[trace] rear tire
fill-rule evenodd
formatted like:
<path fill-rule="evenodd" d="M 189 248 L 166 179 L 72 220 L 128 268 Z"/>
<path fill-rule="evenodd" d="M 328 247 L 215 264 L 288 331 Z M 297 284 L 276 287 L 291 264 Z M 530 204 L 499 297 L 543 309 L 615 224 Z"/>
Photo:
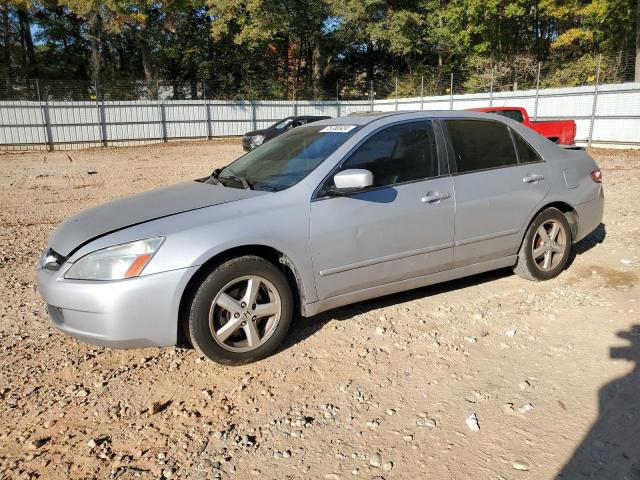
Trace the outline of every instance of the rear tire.
<path fill-rule="evenodd" d="M 215 268 L 195 290 L 187 310 L 187 323 L 189 337 L 193 345 L 201 354 L 218 363 L 229 365 L 242 365 L 262 359 L 273 353 L 285 338 L 291 323 L 293 312 L 293 296 L 285 274 L 274 265 L 261 257 L 253 256 L 243 256 L 226 261 Z"/>
<path fill-rule="evenodd" d="M 531 223 L 526 233 L 518 254 L 517 262 L 513 269 L 517 275 L 528 280 L 537 281 L 549 280 L 560 274 L 565 267 L 569 258 L 572 243 L 571 230 L 568 220 L 560 210 L 552 207 L 546 209 L 538 214 Z"/>

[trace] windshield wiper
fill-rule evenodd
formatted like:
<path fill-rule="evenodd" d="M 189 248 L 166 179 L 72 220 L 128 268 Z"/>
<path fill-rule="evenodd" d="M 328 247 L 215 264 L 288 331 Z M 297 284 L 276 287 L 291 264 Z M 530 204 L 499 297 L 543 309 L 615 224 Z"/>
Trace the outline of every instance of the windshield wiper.
<path fill-rule="evenodd" d="M 233 180 L 241 183 L 244 189 L 254 190 L 252 185 L 246 178 L 233 174 L 229 174 L 222 177 L 218 177 L 218 181 L 223 181 L 225 179 Z"/>

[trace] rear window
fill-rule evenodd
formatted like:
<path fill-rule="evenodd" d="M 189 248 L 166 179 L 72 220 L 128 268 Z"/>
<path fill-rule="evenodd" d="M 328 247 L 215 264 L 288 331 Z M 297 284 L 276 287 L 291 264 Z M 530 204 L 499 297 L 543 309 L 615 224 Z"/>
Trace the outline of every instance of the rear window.
<path fill-rule="evenodd" d="M 446 127 L 453 147 L 458 174 L 487 169 L 514 165 L 518 163 L 514 146 L 508 127 L 501 123 L 495 121 L 471 120 L 446 120 Z"/>
<path fill-rule="evenodd" d="M 522 123 L 524 119 L 523 116 L 522 112 L 519 110 L 495 110 L 497 111 L 489 112 L 490 113 L 491 113 L 512 119 L 520 123 Z"/>
<path fill-rule="evenodd" d="M 512 134 L 515 141 L 518 154 L 519 163 L 523 164 L 524 163 L 540 162 L 543 160 L 538 153 L 516 132 L 512 131 Z"/>

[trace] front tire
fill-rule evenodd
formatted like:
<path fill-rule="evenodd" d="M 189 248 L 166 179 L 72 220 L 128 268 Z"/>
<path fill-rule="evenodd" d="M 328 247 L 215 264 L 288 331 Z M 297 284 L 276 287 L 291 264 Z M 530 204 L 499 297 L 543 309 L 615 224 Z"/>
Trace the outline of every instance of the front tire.
<path fill-rule="evenodd" d="M 513 270 L 520 277 L 534 281 L 550 280 L 560 274 L 565 267 L 569 258 L 572 243 L 571 230 L 569 223 L 565 215 L 559 210 L 552 207 L 544 210 L 532 221 L 526 233 L 518 254 L 517 262 Z"/>
<path fill-rule="evenodd" d="M 291 289 L 284 273 L 273 264 L 262 258 L 255 256 L 243 256 L 226 261 L 213 270 L 196 289 L 189 306 L 187 324 L 190 338 L 194 347 L 202 354 L 211 360 L 226 365 L 242 365 L 262 359 L 273 353 L 285 338 L 291 323 L 293 312 L 293 299 Z"/>

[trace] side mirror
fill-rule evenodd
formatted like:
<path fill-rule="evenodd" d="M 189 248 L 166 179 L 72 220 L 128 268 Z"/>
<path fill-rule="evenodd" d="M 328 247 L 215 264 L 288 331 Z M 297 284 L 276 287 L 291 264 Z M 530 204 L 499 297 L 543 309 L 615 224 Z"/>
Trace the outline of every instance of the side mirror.
<path fill-rule="evenodd" d="M 369 170 L 361 169 L 347 169 L 336 174 L 333 178 L 335 186 L 335 193 L 347 193 L 365 190 L 373 186 L 373 175 Z"/>

